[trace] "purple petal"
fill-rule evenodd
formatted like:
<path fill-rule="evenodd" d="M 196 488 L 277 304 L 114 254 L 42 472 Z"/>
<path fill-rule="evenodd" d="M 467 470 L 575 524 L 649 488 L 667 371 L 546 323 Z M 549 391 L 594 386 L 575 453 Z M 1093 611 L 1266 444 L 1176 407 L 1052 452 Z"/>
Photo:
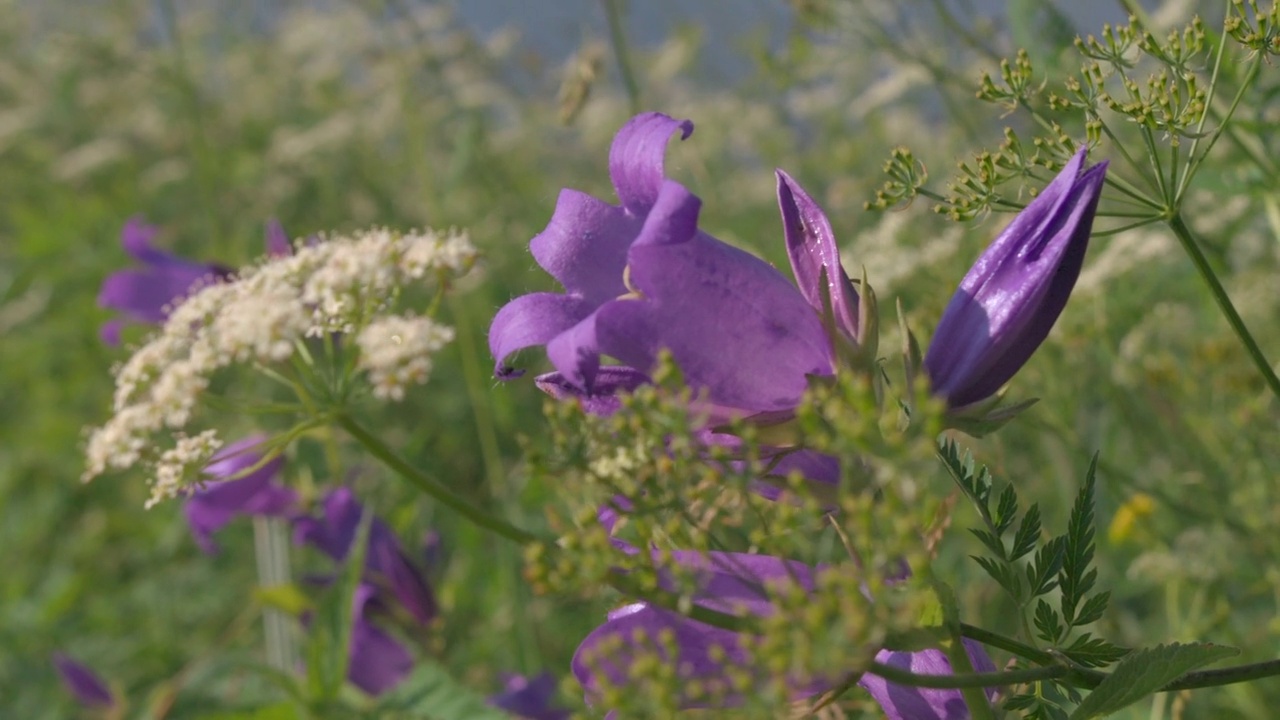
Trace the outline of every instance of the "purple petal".
<path fill-rule="evenodd" d="M 530 241 L 530 250 L 539 265 L 562 284 L 569 294 L 579 297 L 594 307 L 626 292 L 623 277 L 628 249 L 642 226 L 643 219 L 627 213 L 622 209 L 575 190 L 566 189 L 561 191 L 553 216 L 545 229 Z"/>
<path fill-rule="evenodd" d="M 374 571 L 381 573 L 392 593 L 400 604 L 420 625 L 428 625 L 438 614 L 438 605 L 431 589 L 418 571 L 404 555 L 394 537 L 388 538 L 380 534 L 376 542 L 371 542 L 369 549 L 370 557 L 369 563 Z"/>
<path fill-rule="evenodd" d="M 635 369 L 623 366 L 604 366 L 597 370 L 590 391 L 584 390 L 569 381 L 559 372 L 548 373 L 535 378 L 535 385 L 545 393 L 558 400 L 577 400 L 588 414 L 603 416 L 611 415 L 621 408 L 621 397 L 650 381 L 647 375 Z"/>
<path fill-rule="evenodd" d="M 211 266 L 199 266 L 182 263 L 171 263 L 138 270 L 124 270 L 113 273 L 104 280 L 97 299 L 98 306 L 123 312 L 133 320 L 145 323 L 162 323 L 167 316 L 166 308 L 175 302 L 185 298 L 192 286 L 203 279 L 215 279 L 219 270 Z"/>
<path fill-rule="evenodd" d="M 629 682 L 631 664 L 642 654 L 656 653 L 666 662 L 675 664 L 682 679 L 702 681 L 706 686 L 718 688 L 720 704 L 736 704 L 742 700 L 729 695 L 728 674 L 735 668 L 754 668 L 752 660 L 735 632 L 696 622 L 679 614 L 640 602 L 609 612 L 606 623 L 588 635 L 576 652 L 571 666 L 590 697 L 598 693 L 604 683 L 619 687 Z M 797 583 L 811 591 L 813 587 L 812 569 L 804 564 L 767 556 L 727 553 L 676 552 L 674 560 L 687 568 L 701 571 L 694 603 L 720 612 L 766 616 L 773 612 L 768 590 L 780 583 Z M 797 696 L 813 694 L 829 684 L 827 679 L 796 681 Z M 704 707 L 710 698 L 687 697 L 681 699 L 682 707 Z M 668 631 L 674 642 L 674 657 L 656 638 Z M 667 589 L 675 589 L 670 577 L 662 576 L 659 583 Z"/>
<path fill-rule="evenodd" d="M 619 198 L 624 208 L 633 215 L 643 216 L 655 203 L 665 177 L 664 164 L 666 148 L 672 135 L 680 131 L 682 141 L 693 132 L 693 123 L 689 120 L 677 120 L 661 113 L 651 112 L 635 116 L 620 129 L 612 144 L 609 157 L 609 172 Z"/>
<path fill-rule="evenodd" d="M 491 354 L 497 362 L 495 373 L 500 379 L 519 375 L 505 367 L 504 360 L 511 354 L 524 348 L 545 344 L 579 323 L 591 313 L 593 307 L 581 298 L 551 293 L 534 293 L 515 298 L 501 309 L 493 319 L 489 332 L 489 345 Z"/>
<path fill-rule="evenodd" d="M 228 445 L 219 452 L 203 472 L 209 478 L 203 487 L 193 491 L 184 503 L 183 509 L 195 540 L 206 553 L 215 554 L 219 549 L 212 539 L 213 534 L 239 515 L 264 516 L 283 516 L 291 512 L 296 503 L 296 495 L 293 490 L 277 483 L 284 459 L 278 456 L 241 478 L 230 479 L 261 461 L 263 454 L 253 451 L 267 439 L 263 436 L 255 435 Z"/>
<path fill-rule="evenodd" d="M 149 263 L 163 262 L 168 255 L 152 247 L 152 241 L 159 232 L 159 228 L 148 224 L 142 216 L 138 215 L 127 220 L 121 231 L 121 244 L 126 252 L 141 262 Z"/>
<path fill-rule="evenodd" d="M 110 708 L 116 704 L 116 699 L 104 680 L 88 667 L 63 653 L 55 652 L 52 657 L 52 661 L 65 689 L 82 705 L 93 708 Z"/>
<path fill-rule="evenodd" d="M 278 219 L 270 218 L 266 225 L 265 240 L 268 255 L 272 257 L 286 257 L 292 255 L 292 247 L 287 235 Z"/>
<path fill-rule="evenodd" d="M 124 320 L 116 319 L 102 324 L 99 329 L 99 336 L 103 343 L 113 347 L 120 345 L 122 331 L 125 324 Z"/>
<path fill-rule="evenodd" d="M 830 344 L 819 319 L 802 295 L 776 269 L 759 259 L 695 229 L 700 201 L 677 183 L 667 181 L 630 253 L 631 281 L 643 297 L 608 302 L 596 312 L 595 332 L 600 351 L 640 370 L 651 368 L 662 348 L 670 349 L 689 386 L 708 390 L 710 403 L 752 412 L 793 408 L 807 387 L 809 375 L 829 375 L 832 371 Z"/>
<path fill-rule="evenodd" d="M 968 720 L 970 714 L 960 690 L 910 687 L 890 683 L 875 675 L 865 673 L 858 684 L 868 691 L 885 712 L 889 720 Z M 951 665 L 944 652 L 935 648 L 914 652 L 882 650 L 876 656 L 877 662 L 917 674 L 939 675 L 952 673 Z M 993 672 L 996 668 L 985 649 L 978 643 L 965 639 L 964 644 L 975 672 Z M 987 689 L 988 699 L 994 699 L 996 688 Z"/>
<path fill-rule="evenodd" d="M 352 629 L 348 670 L 348 680 L 367 694 L 375 696 L 383 694 L 397 685 L 406 677 L 413 667 L 413 657 L 399 642 L 367 620 L 365 609 L 374 592 L 373 588 L 363 585 L 357 590 L 353 605 L 354 622 Z"/>
<path fill-rule="evenodd" d="M 1066 303 L 1081 268 L 1106 170 L 1105 161 L 1081 173 L 1084 154 L 1083 147 L 1048 187 L 1019 213 L 971 268 L 944 313 L 924 361 L 936 393 L 946 398 L 952 407 L 968 405 L 992 395 L 1021 368 L 1047 336 Z"/>
<path fill-rule="evenodd" d="M 811 306 L 821 315 L 825 304 L 829 304 L 834 314 L 837 327 L 849 338 L 858 340 L 858 297 L 840 261 L 839 251 L 830 223 L 820 207 L 791 177 L 781 170 L 777 170 L 777 192 L 788 253 L 799 289 Z M 826 286 L 822 287 L 824 269 Z"/>
<path fill-rule="evenodd" d="M 556 679 L 549 673 L 545 672 L 531 678 L 520 675 L 512 675 L 507 678 L 504 691 L 487 699 L 489 704 L 526 720 L 567 720 L 571 714 L 568 710 L 556 707 Z"/>

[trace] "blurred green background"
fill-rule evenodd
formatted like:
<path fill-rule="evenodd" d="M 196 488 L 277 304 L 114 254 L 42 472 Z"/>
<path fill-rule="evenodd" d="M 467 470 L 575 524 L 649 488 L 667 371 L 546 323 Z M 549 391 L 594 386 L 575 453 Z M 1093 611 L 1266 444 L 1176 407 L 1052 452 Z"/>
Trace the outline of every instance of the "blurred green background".
<path fill-rule="evenodd" d="M 82 430 L 109 412 L 110 368 L 125 355 L 98 340 L 97 286 L 127 261 L 117 239 L 124 220 L 139 212 L 164 229 L 160 243 L 188 257 L 237 265 L 261 253 L 264 221 L 278 217 L 292 236 L 369 226 L 466 228 L 487 259 L 444 313 L 460 330 L 429 383 L 378 418 L 388 437 L 425 468 L 527 525 L 541 524 L 557 489 L 527 481 L 517 439 L 539 442 L 542 400 L 529 382 L 496 385 L 484 335 L 493 312 L 514 295 L 554 287 L 528 256 L 527 240 L 546 223 L 561 186 L 612 198 L 605 158 L 612 135 L 636 107 L 694 119 L 694 137 L 671 148 L 668 170 L 706 200 L 702 225 L 720 237 L 785 265 L 771 169 L 783 166 L 825 205 L 852 269 L 864 266 L 886 309 L 901 297 L 919 334 L 926 338 L 959 278 L 1006 217 L 956 226 L 918 204 L 886 213 L 865 212 L 892 146 L 908 144 L 942 186 L 955 162 L 1002 140 L 1003 110 L 973 99 L 980 73 L 1031 40 L 1039 57 L 1056 57 L 1074 35 L 1126 17 L 1119 4 L 1073 5 L 1067 16 L 1044 15 L 1035 2 L 973 8 L 963 3 L 814 0 L 632 4 L 619 13 L 636 94 L 629 94 L 602 4 L 582 1 L 532 19 L 520 3 L 459 11 L 450 4 L 407 0 L 278 3 L 113 1 L 36 3 L 0 0 L 0 563 L 0 716 L 61 719 L 77 712 L 53 674 L 48 654 L 61 648 L 98 669 L 131 697 L 135 715 L 193 719 L 261 700 L 269 691 L 246 680 L 245 663 L 261 659 L 260 625 L 228 634 L 248 603 L 256 577 L 250 524 L 241 521 L 221 534 L 222 554 L 201 556 L 175 504 L 143 511 L 146 487 L 137 475 L 80 483 Z M 1172 238 L 1155 227 L 1095 239 L 1078 291 L 1050 340 L 1014 382 L 1014 395 L 1042 398 L 1024 421 L 973 447 L 1026 501 L 1040 501 L 1048 529 L 1059 533 L 1092 452 L 1101 451 L 1099 555 L 1103 586 L 1115 595 L 1100 631 L 1121 644 L 1203 639 L 1243 647 L 1242 662 L 1280 653 L 1276 409 Z M 603 617 L 604 605 L 528 595 L 515 551 L 447 517 L 381 473 L 356 472 L 355 487 L 412 547 L 429 529 L 442 532 L 445 555 L 433 570 L 445 610 L 428 648 L 453 675 L 483 695 L 499 689 L 499 673 L 549 670 L 563 677 L 577 641 Z M 1202 176 L 1189 215 L 1221 261 L 1225 282 L 1270 356 L 1278 357 L 1276 185 L 1227 147 Z M 1273 717 L 1280 691 L 1272 680 L 1140 705 L 1129 717 Z M 1004 610 L 997 588 L 966 558 L 977 542 L 956 529 L 940 560 L 973 622 L 998 624 Z M 1186 23 L 1194 2 L 1147 6 L 1154 23 Z M 1244 109 L 1258 128 L 1275 121 L 1273 104 Z M 148 709 L 148 696 L 167 682 L 174 698 Z M 952 493 L 942 470 L 924 486 Z M 957 529 L 973 522 L 968 508 L 957 512 Z"/>

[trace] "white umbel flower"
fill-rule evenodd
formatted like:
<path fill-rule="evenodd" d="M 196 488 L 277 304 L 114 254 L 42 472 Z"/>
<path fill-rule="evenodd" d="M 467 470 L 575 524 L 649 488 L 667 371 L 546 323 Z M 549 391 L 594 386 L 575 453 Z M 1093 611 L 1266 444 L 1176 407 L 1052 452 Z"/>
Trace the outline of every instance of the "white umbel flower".
<path fill-rule="evenodd" d="M 405 316 L 391 316 L 373 321 L 359 333 L 357 338 L 360 354 L 358 366 L 369 374 L 375 396 L 383 399 L 402 400 L 407 387 L 425 382 L 432 368 L 432 355 L 454 338 L 454 330 L 425 317 Z"/>
<path fill-rule="evenodd" d="M 190 438 L 182 435 L 215 371 L 237 364 L 272 366 L 288 361 L 306 338 L 341 332 L 355 337 L 361 355 L 357 366 L 370 374 L 376 398 L 401 399 L 407 386 L 425 381 L 431 369 L 431 355 L 452 339 L 454 331 L 427 318 L 391 314 L 402 289 L 433 279 L 440 281 L 461 275 L 473 265 L 477 254 L 465 234 L 456 231 L 399 233 L 377 227 L 351 236 L 336 236 L 298 245 L 292 256 L 268 258 L 224 281 L 199 288 L 172 310 L 163 328 L 115 371 L 114 417 L 88 434 L 85 482 L 109 470 L 122 470 L 144 462 L 154 469 L 152 504 L 179 492 L 193 463 L 186 460 L 213 446 L 213 436 L 202 433 Z"/>

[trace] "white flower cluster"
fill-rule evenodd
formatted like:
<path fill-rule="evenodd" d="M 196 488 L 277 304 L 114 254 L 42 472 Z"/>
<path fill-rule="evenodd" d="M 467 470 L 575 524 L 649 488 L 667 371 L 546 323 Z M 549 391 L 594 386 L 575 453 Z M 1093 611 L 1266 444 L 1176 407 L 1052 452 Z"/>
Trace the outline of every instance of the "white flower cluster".
<path fill-rule="evenodd" d="M 430 278 L 442 280 L 465 273 L 475 261 L 476 251 L 464 233 L 395 233 L 387 229 L 372 229 L 355 235 L 323 238 L 318 242 L 299 244 L 291 256 L 270 258 L 228 280 L 207 285 L 173 308 L 163 328 L 116 370 L 113 418 L 88 436 L 85 482 L 111 469 L 125 469 L 144 461 L 167 473 L 153 482 L 153 501 L 174 496 L 182 482 L 171 477 L 183 459 L 156 448 L 157 433 L 179 431 L 189 422 L 198 400 L 216 371 L 234 364 L 275 364 L 291 357 L 303 339 L 335 332 L 354 334 L 363 354 L 359 365 L 371 372 L 378 397 L 401 398 L 405 384 L 425 380 L 431 367 L 429 355 L 452 338 L 452 330 L 421 318 L 388 316 L 401 289 Z M 195 446 L 176 438 L 186 457 Z"/>
<path fill-rule="evenodd" d="M 383 317 L 373 321 L 360 332 L 357 338 L 360 354 L 358 366 L 369 373 L 374 395 L 382 399 L 402 400 L 407 387 L 425 382 L 432 368 L 432 355 L 455 337 L 453 329 L 435 322 L 429 318 L 408 315 Z"/>
<path fill-rule="evenodd" d="M 175 434 L 176 443 L 174 447 L 163 452 L 155 464 L 154 472 L 155 476 L 152 496 L 145 505 L 148 509 L 164 498 L 175 496 L 182 486 L 184 478 L 189 477 L 206 466 L 223 444 L 214 430 L 207 430 L 194 437 L 188 437 L 181 433 Z"/>

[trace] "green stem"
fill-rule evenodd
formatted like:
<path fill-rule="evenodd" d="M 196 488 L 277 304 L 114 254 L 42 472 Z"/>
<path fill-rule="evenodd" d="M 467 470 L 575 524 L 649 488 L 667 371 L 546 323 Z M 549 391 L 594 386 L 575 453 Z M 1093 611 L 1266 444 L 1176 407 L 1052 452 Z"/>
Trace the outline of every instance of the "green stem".
<path fill-rule="evenodd" d="M 476 525 L 521 545 L 548 540 L 511 524 L 480 509 L 436 479 L 426 474 L 406 461 L 375 436 L 346 414 L 339 414 L 333 419 L 376 458 L 424 493 L 452 509 Z"/>
<path fill-rule="evenodd" d="M 1170 691 L 1212 687 L 1251 681 L 1271 677 L 1280 676 L 1280 659 L 1219 669 L 1189 673 L 1165 686 L 1161 691 Z"/>
<path fill-rule="evenodd" d="M 1223 314 L 1243 345 L 1274 395 L 1280 399 L 1280 380 L 1237 311 L 1225 290 L 1180 214 L 1176 213 L 1166 221 L 1203 280 L 1208 286 L 1210 291 Z"/>
<path fill-rule="evenodd" d="M 1049 653 L 1017 640 L 976 626 L 962 623 L 960 627 L 963 635 L 977 642 L 1004 650 L 1020 657 L 1043 665 L 1047 665 L 1056 662 L 1054 657 Z"/>
<path fill-rule="evenodd" d="M 1020 669 L 997 672 L 945 674 L 918 674 L 873 661 L 866 671 L 893 683 L 913 687 L 921 687 L 939 689 L 957 689 L 994 687 L 1047 680 L 1062 680 L 1072 674 L 1073 669 L 1060 665 Z"/>
<path fill-rule="evenodd" d="M 619 5 L 620 0 L 601 0 L 607 19 L 611 43 L 619 70 L 629 101 L 631 114 L 638 114 L 642 111 L 640 92 L 629 58 L 626 39 L 622 23 L 621 12 Z"/>
<path fill-rule="evenodd" d="M 1258 75 L 1265 54 L 1259 53 L 1249 67 L 1236 93 L 1214 132 L 1209 137 L 1202 153 L 1196 154 L 1199 144 L 1199 138 L 1195 138 L 1188 155 L 1189 159 L 1186 165 L 1174 197 L 1175 201 L 1174 208 L 1180 207 L 1182 198 L 1195 174 L 1229 124 L 1244 95 Z M 1211 110 L 1212 92 L 1216 84 L 1218 67 L 1221 63 L 1221 50 L 1220 52 L 1206 102 L 1206 110 L 1201 119 L 1201 126 Z M 1220 42 L 1225 43 L 1225 36 Z"/>

